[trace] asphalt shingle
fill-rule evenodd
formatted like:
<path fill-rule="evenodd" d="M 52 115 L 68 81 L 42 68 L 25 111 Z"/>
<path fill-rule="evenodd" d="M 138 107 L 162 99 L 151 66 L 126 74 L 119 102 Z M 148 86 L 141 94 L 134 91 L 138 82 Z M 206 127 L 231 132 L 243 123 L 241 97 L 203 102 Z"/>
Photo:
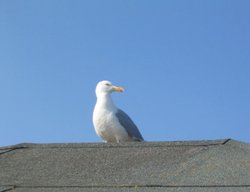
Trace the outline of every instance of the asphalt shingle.
<path fill-rule="evenodd" d="M 205 141 L 160 142 L 126 143 L 121 143 L 117 144 L 113 143 L 67 144 L 22 144 L 8 147 L 0 148 L 0 186 L 13 186 L 12 192 L 72 191 L 72 192 L 85 191 L 124 191 L 166 191 L 206 191 L 210 192 L 217 191 L 249 191 L 250 187 L 250 145 L 248 144 L 226 139 L 227 140 Z"/>
<path fill-rule="evenodd" d="M 94 188 L 96 187 L 91 188 L 73 187 L 62 188 L 58 188 L 52 187 L 54 188 L 17 188 L 10 192 L 83 192 L 81 191 L 88 192 L 118 192 L 116 191 L 123 192 L 167 192 L 200 192 L 198 191 L 207 192 L 248 192 L 250 191 L 250 187 L 239 187 L 235 188 L 229 187 L 211 187 L 207 188 L 201 187 L 173 187 L 169 188 L 163 187 L 146 187 L 116 188 L 107 188 L 109 187 L 103 188 Z"/>

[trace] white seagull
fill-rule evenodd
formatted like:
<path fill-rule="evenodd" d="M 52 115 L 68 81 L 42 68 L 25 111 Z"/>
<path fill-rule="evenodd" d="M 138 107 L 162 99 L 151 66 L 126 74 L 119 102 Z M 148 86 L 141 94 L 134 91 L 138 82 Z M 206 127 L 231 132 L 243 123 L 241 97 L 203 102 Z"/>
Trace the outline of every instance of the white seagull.
<path fill-rule="evenodd" d="M 128 115 L 120 109 L 116 107 L 111 98 L 111 93 L 115 91 L 118 92 L 122 92 L 125 90 L 121 87 L 113 86 L 110 81 L 101 81 L 97 84 L 95 92 L 96 92 L 97 100 L 94 110 L 93 115 L 93 122 L 95 130 L 98 136 L 99 136 L 106 142 L 115 142 L 120 143 L 118 142 L 137 141 L 142 141 L 144 140 L 139 131 L 137 127 Z"/>

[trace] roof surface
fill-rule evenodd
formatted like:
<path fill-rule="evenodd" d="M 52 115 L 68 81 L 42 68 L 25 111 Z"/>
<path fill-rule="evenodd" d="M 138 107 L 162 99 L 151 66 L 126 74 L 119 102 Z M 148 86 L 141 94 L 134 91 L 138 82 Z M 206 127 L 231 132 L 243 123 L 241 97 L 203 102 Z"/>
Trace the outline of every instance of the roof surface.
<path fill-rule="evenodd" d="M 85 191 L 90 192 L 95 191 L 99 192 L 130 191 L 160 192 L 167 191 L 189 192 L 202 191 L 210 192 L 221 191 L 240 191 L 238 192 L 250 191 L 250 144 L 243 143 L 229 139 L 224 140 L 206 141 L 159 142 L 125 143 L 106 143 L 56 144 L 22 144 L 0 148 L 0 192 L 8 191 L 13 192 L 61 192 L 67 191 L 76 192 Z"/>

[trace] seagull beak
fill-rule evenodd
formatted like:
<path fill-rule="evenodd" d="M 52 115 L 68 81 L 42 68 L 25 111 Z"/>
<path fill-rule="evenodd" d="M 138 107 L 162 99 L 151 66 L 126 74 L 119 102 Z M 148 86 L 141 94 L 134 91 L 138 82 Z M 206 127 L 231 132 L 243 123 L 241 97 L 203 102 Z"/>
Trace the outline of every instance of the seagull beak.
<path fill-rule="evenodd" d="M 120 87 L 113 86 L 113 90 L 117 92 L 124 92 L 124 88 Z"/>

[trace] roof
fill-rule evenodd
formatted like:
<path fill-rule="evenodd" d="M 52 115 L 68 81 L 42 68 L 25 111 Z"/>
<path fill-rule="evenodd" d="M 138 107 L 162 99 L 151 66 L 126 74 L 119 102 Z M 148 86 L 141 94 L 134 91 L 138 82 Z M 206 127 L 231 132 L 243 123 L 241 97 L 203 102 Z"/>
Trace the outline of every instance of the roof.
<path fill-rule="evenodd" d="M 0 192 L 8 191 L 13 192 L 62 192 L 66 191 L 77 192 L 83 191 L 90 192 L 95 191 L 99 192 L 130 191 L 160 192 L 167 191 L 189 192 L 202 191 L 210 192 L 221 191 L 250 191 L 250 144 L 244 143 L 229 139 L 223 140 L 201 141 L 161 142 L 103 143 L 53 144 L 22 144 L 0 148 Z"/>

